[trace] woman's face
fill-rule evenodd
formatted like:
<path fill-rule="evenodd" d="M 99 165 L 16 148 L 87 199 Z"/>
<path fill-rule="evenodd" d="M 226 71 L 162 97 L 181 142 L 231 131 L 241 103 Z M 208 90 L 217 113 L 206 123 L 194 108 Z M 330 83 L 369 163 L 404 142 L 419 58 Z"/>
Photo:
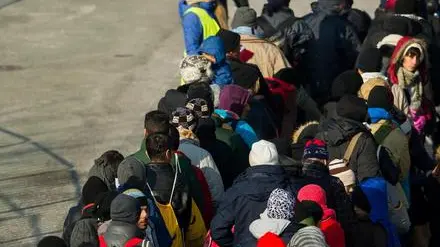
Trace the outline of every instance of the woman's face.
<path fill-rule="evenodd" d="M 402 66 L 407 70 L 411 72 L 413 72 L 417 70 L 418 66 L 419 66 L 421 61 L 419 56 L 412 56 L 406 55 L 405 57 L 404 55 Z"/>
<path fill-rule="evenodd" d="M 137 224 L 138 228 L 142 230 L 146 229 L 148 225 L 148 210 L 147 206 L 143 206 L 141 207 L 141 211 Z"/>

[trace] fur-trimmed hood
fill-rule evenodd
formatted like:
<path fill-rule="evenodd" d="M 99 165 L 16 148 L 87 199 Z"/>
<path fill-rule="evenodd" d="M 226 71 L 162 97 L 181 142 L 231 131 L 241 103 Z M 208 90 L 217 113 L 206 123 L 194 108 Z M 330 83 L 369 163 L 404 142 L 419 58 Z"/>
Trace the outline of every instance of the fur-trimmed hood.
<path fill-rule="evenodd" d="M 308 135 L 304 131 L 310 127 L 312 127 L 309 132 L 309 134 L 314 134 L 315 136 L 318 130 L 317 127 L 318 129 L 319 122 L 317 121 L 311 121 L 302 125 L 293 132 L 292 139 L 292 143 L 296 143 Z M 310 133 L 313 132 L 315 133 Z"/>
<path fill-rule="evenodd" d="M 422 78 L 422 83 L 426 84 L 428 80 L 427 75 L 428 77 L 427 70 L 429 67 L 429 59 L 427 50 L 427 46 L 426 42 L 420 39 L 404 36 L 406 37 L 401 38 L 397 44 L 390 61 L 390 65 L 388 69 L 388 74 L 390 81 L 394 84 L 398 84 L 398 80 L 397 73 L 398 70 L 401 66 L 405 50 L 409 47 L 415 45 L 422 47 L 423 58 L 424 57 L 422 62 L 419 66 L 418 70 Z"/>

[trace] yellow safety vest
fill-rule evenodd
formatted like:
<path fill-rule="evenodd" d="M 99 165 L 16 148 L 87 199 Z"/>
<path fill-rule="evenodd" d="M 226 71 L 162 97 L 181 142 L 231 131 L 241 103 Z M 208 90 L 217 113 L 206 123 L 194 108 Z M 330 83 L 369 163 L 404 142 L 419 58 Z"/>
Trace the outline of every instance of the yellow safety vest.
<path fill-rule="evenodd" d="M 215 19 L 210 16 L 204 9 L 197 7 L 191 7 L 185 11 L 184 15 L 191 13 L 195 14 L 199 19 L 201 23 L 203 30 L 203 40 L 206 40 L 208 37 L 217 35 L 217 34 L 220 29 L 219 25 L 218 24 Z"/>

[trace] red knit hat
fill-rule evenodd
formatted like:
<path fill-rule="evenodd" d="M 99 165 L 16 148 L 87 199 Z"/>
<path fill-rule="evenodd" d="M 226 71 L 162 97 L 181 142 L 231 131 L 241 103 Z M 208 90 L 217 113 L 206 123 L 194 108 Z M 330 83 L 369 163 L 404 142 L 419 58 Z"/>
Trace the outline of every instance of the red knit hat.
<path fill-rule="evenodd" d="M 268 232 L 262 236 L 258 241 L 257 243 L 257 247 L 286 247 L 286 246 L 279 236 L 271 232 Z"/>

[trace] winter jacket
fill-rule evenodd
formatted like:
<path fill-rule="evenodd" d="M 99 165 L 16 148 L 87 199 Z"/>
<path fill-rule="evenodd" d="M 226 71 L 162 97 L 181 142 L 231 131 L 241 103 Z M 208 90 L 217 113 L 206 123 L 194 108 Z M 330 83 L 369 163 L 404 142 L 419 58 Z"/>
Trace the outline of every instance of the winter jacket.
<path fill-rule="evenodd" d="M 251 52 L 252 54 L 251 58 L 245 62 L 257 65 L 264 77 L 274 77 L 275 73 L 284 68 L 290 67 L 289 63 L 280 49 L 275 45 L 269 42 L 252 35 L 245 34 L 239 33 L 241 37 L 241 44 L 243 48 Z M 237 29 L 234 31 L 238 32 Z"/>
<path fill-rule="evenodd" d="M 296 102 L 298 106 L 299 109 L 304 113 L 303 117 L 298 116 L 297 123 L 298 121 L 298 125 L 300 125 L 306 122 L 311 121 L 318 121 L 321 119 L 322 115 L 317 104 L 311 96 L 307 93 L 306 89 L 302 86 L 300 86 L 297 91 L 297 98 Z"/>
<path fill-rule="evenodd" d="M 349 168 L 355 173 L 358 182 L 362 181 L 366 178 L 380 176 L 380 168 L 376 156 L 377 146 L 372 135 L 366 127 L 362 123 L 349 119 L 343 117 L 337 116 L 326 121 L 320 124 L 320 133 L 317 134 L 317 138 L 321 139 L 326 141 L 329 153 L 330 160 L 339 159 L 343 157 L 345 152 L 352 137 L 358 133 L 362 132 L 363 133 L 358 140 L 348 163 Z"/>
<path fill-rule="evenodd" d="M 384 228 L 378 223 L 374 223 L 366 216 L 363 217 L 358 217 L 358 224 L 355 226 L 354 231 L 356 235 L 355 241 L 353 247 L 387 247 L 387 234 Z"/>
<path fill-rule="evenodd" d="M 237 176 L 247 168 L 249 167 L 248 155 L 250 151 L 250 149 L 246 144 L 239 134 L 235 132 L 229 124 L 225 123 L 223 119 L 217 114 L 213 114 L 212 117 L 215 123 L 216 127 L 215 135 L 217 140 L 227 145 L 231 148 L 234 161 L 234 165 L 229 167 L 234 170 L 230 170 L 231 174 L 230 175 L 234 174 L 233 176 L 235 180 L 236 175 Z M 225 178 L 221 177 L 226 180 L 231 178 Z M 225 183 L 225 187 L 227 186 Z M 231 183 L 228 187 L 230 187 Z"/>
<path fill-rule="evenodd" d="M 133 239 L 137 239 L 142 240 L 145 236 L 143 232 L 135 225 L 123 222 L 113 220 L 109 225 L 105 234 L 100 236 L 100 242 L 104 241 L 106 244 L 106 246 L 119 247 L 124 247 L 127 242 Z M 140 246 L 142 245 L 137 245 Z"/>
<path fill-rule="evenodd" d="M 220 246 L 256 246 L 256 240 L 249 231 L 249 225 L 255 220 L 259 218 L 260 213 L 266 209 L 268 199 L 271 192 L 276 188 L 290 189 L 288 191 L 293 191 L 283 168 L 275 165 L 260 165 L 250 167 L 235 180 L 233 186 L 226 191 L 215 216 L 211 224 L 211 231 L 212 239 Z M 235 225 L 235 233 L 230 232 L 233 225 Z"/>
<path fill-rule="evenodd" d="M 284 55 L 287 57 L 288 61 L 292 64 L 300 62 L 303 55 L 307 52 L 308 44 L 314 37 L 312 30 L 310 28 L 303 20 L 296 17 L 291 9 L 287 7 L 284 7 L 275 12 L 269 9 L 268 5 L 264 5 L 261 16 L 257 20 L 257 24 L 258 26 L 256 31 L 259 33 L 264 33 L 266 38 L 270 38 L 267 33 L 267 31 L 264 27 L 259 20 L 263 19 L 264 21 L 274 29 L 281 33 L 281 39 L 283 39 L 284 43 L 282 47 Z M 291 20 L 289 19 L 293 19 L 290 25 L 286 27 L 282 30 L 279 29 L 283 23 Z"/>
<path fill-rule="evenodd" d="M 357 9 L 353 8 L 349 8 L 343 15 L 346 19 L 352 26 L 356 33 L 361 43 L 363 42 L 366 37 L 371 24 L 371 17 L 364 11 Z"/>
<path fill-rule="evenodd" d="M 185 50 L 188 55 L 197 55 L 199 48 L 203 41 L 203 30 L 201 22 L 197 15 L 193 13 L 185 13 L 188 9 L 192 7 L 191 5 L 187 5 L 186 0 L 180 0 L 178 5 L 179 15 L 182 21 L 183 31 L 185 43 Z M 215 2 L 211 3 L 199 3 L 197 7 L 204 9 L 213 19 L 215 19 L 214 10 L 215 6 Z"/>
<path fill-rule="evenodd" d="M 246 115 L 243 119 L 248 123 L 255 132 L 257 136 L 257 140 L 263 139 L 267 140 L 279 137 L 279 130 L 280 126 L 278 125 L 281 123 L 276 121 L 277 119 L 275 114 L 270 107 L 267 100 L 263 97 L 254 97 L 249 100 L 249 105 L 250 109 Z"/>
<path fill-rule="evenodd" d="M 400 181 L 407 180 L 411 163 L 409 149 L 409 140 L 401 130 L 399 129 L 397 124 L 392 122 L 394 117 L 388 112 L 384 109 L 380 108 L 369 108 L 368 110 L 371 121 L 370 127 L 375 139 L 377 144 L 381 145 L 389 151 L 394 164 L 395 165 L 400 168 L 401 174 Z"/>
<path fill-rule="evenodd" d="M 70 245 L 70 238 L 74 227 L 76 222 L 81 219 L 81 211 L 84 206 L 80 199 L 77 205 L 70 208 L 64 222 L 63 226 L 63 230 L 62 237 L 65 242 L 69 245 Z"/>
<path fill-rule="evenodd" d="M 267 210 L 260 214 L 260 218 L 252 222 L 249 226 L 249 230 L 250 232 L 256 240 L 260 239 L 262 236 L 268 232 L 272 232 L 281 238 L 286 245 L 288 244 L 290 240 L 297 231 L 304 226 L 296 223 L 292 221 L 283 219 L 275 219 L 267 217 Z"/>
<path fill-rule="evenodd" d="M 211 67 L 214 72 L 214 76 L 213 83 L 214 83 L 220 86 L 231 84 L 234 82 L 231 69 L 229 65 L 226 60 L 226 53 L 223 42 L 220 37 L 212 36 L 203 41 L 203 42 L 198 50 L 198 54 L 202 54 L 206 53 L 214 57 L 215 61 Z"/>
<path fill-rule="evenodd" d="M 319 227 L 323 233 L 329 246 L 330 247 L 342 247 L 346 246 L 345 243 L 344 232 L 341 226 L 335 217 L 323 217 L 322 221 L 320 222 Z"/>
<path fill-rule="evenodd" d="M 236 170 L 240 167 L 236 167 L 234 158 L 232 148 L 225 143 L 216 139 L 215 130 L 213 132 L 215 133 L 203 133 L 201 129 L 201 134 L 198 130 L 196 134 L 199 138 L 201 147 L 209 152 L 214 160 L 216 165 L 220 172 L 225 189 L 229 188 L 232 184 L 233 180 L 242 172 L 248 167 L 242 167 L 242 170 Z M 213 122 L 215 120 L 210 119 L 208 119 Z"/>
<path fill-rule="evenodd" d="M 356 222 L 354 213 L 351 201 L 345 190 L 345 187 L 339 178 L 330 175 L 328 167 L 318 163 L 305 163 L 303 166 L 303 176 L 299 178 L 294 179 L 293 182 L 298 190 L 306 185 L 312 184 L 316 184 L 325 190 L 328 208 L 334 209 L 336 214 L 336 219 L 341 225 L 345 233 L 345 237 L 348 247 L 355 237 L 353 233 L 352 229 Z"/>
<path fill-rule="evenodd" d="M 169 164 L 163 164 L 151 163 L 147 165 L 147 181 L 154 197 L 157 202 L 165 205 L 169 203 L 170 200 L 180 227 L 184 229 L 188 229 L 191 213 L 192 196 L 186 179 L 179 169 L 175 169 Z M 173 185 L 175 176 L 175 172 L 178 172 L 177 177 L 176 184 L 173 190 Z M 171 192 L 174 192 L 172 199 L 171 196 Z"/>
<path fill-rule="evenodd" d="M 313 97 L 324 98 L 329 95 L 332 83 L 334 79 L 338 75 L 344 71 L 351 69 L 354 65 L 360 49 L 360 42 L 355 31 L 347 21 L 337 13 L 333 12 L 324 5 L 320 4 L 319 9 L 316 13 L 312 13 L 304 17 L 305 21 L 313 31 L 314 35 L 314 40 L 310 42 L 309 50 L 306 55 L 307 72 L 311 83 L 311 90 L 314 94 Z"/>
<path fill-rule="evenodd" d="M 224 191 L 224 187 L 220 173 L 212 157 L 209 152 L 199 146 L 195 141 L 187 139 L 182 139 L 179 146 L 179 150 L 183 153 L 191 160 L 191 164 L 201 169 L 208 183 L 212 198 L 215 206 L 221 199 L 222 195 Z"/>
<path fill-rule="evenodd" d="M 404 93 L 409 104 L 409 111 L 408 116 L 414 121 L 414 126 L 419 133 L 423 131 L 427 122 L 432 119 L 433 115 L 432 110 L 430 107 L 430 102 L 433 102 L 432 89 L 429 80 L 428 67 L 429 59 L 426 45 L 422 40 L 414 39 L 410 37 L 403 37 L 398 43 L 394 51 L 390 61 L 390 65 L 388 69 L 388 74 L 391 83 L 398 86 Z M 415 81 L 409 81 L 405 80 L 399 76 L 399 71 L 401 70 L 405 71 L 401 65 L 400 65 L 404 55 L 404 51 L 411 45 L 418 45 L 422 47 L 424 59 L 417 69 L 418 76 L 413 77 Z M 398 109 L 403 111 L 406 109 Z"/>
<path fill-rule="evenodd" d="M 214 113 L 228 123 L 229 127 L 230 125 L 234 131 L 235 132 L 240 135 L 240 136 L 247 145 L 249 149 L 251 148 L 252 144 L 258 141 L 259 139 L 255 131 L 250 125 L 247 121 L 241 120 L 238 115 L 230 111 L 225 110 L 221 109 L 215 109 Z"/>
<path fill-rule="evenodd" d="M 94 217 L 93 212 L 94 214 L 94 204 L 84 205 L 83 204 L 81 199 L 77 205 L 78 206 L 76 206 L 70 208 L 63 225 L 63 232 L 62 237 L 69 247 L 70 245 L 71 236 L 77 222 L 82 219 L 87 219 L 92 218 Z"/>

